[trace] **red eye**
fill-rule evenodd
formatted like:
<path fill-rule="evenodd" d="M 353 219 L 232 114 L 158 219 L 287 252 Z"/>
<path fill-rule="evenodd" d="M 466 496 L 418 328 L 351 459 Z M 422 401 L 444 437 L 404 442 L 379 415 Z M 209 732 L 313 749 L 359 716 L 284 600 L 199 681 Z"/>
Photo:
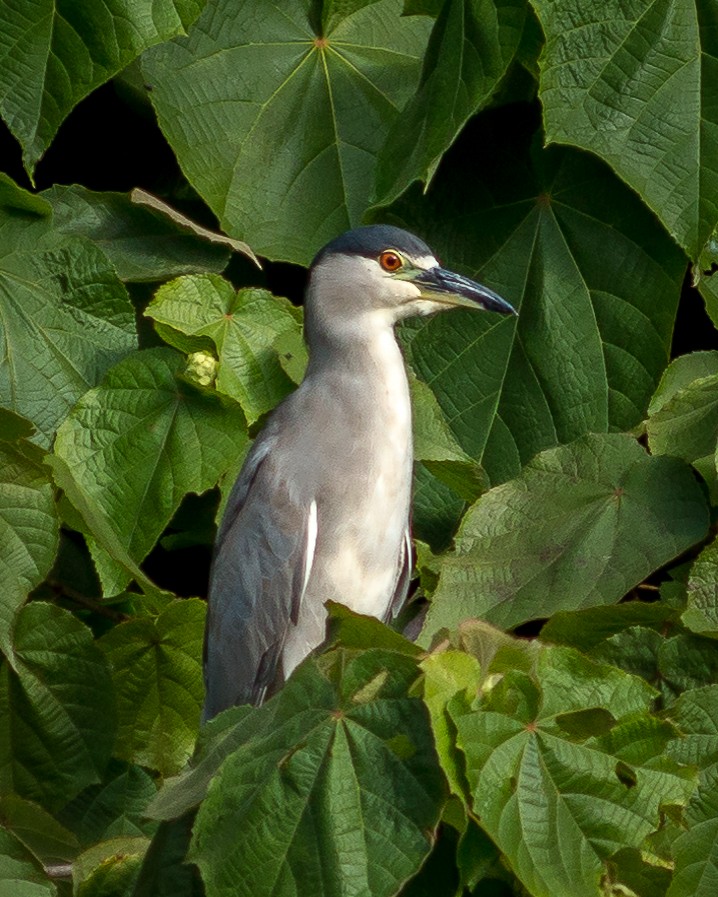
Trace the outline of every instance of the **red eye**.
<path fill-rule="evenodd" d="M 403 262 L 398 253 L 392 250 L 385 250 L 379 257 L 379 263 L 384 270 L 391 273 L 395 272 L 403 266 Z"/>

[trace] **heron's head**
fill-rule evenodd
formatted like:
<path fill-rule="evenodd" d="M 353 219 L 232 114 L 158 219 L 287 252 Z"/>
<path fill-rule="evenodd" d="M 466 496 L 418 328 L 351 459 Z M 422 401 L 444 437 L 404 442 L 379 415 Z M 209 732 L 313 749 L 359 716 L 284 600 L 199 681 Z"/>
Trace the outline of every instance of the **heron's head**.
<path fill-rule="evenodd" d="M 419 238 L 399 228 L 386 225 L 371 225 L 346 232 L 325 246 L 316 256 L 311 266 L 306 308 L 309 319 L 314 318 L 325 328 L 365 320 L 366 314 L 383 319 L 391 324 L 408 316 L 429 314 L 453 307 L 466 307 L 497 312 L 501 314 L 517 314 L 512 306 L 491 290 L 466 277 L 442 268 L 430 248 Z"/>

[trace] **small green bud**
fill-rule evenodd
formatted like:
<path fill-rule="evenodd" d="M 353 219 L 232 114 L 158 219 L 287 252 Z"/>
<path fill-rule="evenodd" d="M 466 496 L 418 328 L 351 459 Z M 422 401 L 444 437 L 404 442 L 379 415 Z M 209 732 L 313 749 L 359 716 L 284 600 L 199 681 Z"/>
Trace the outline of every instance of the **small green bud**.
<path fill-rule="evenodd" d="M 187 365 L 185 373 L 188 378 L 202 386 L 209 386 L 213 384 L 216 378 L 218 362 L 217 358 L 205 351 L 198 351 L 188 355 L 187 360 Z"/>

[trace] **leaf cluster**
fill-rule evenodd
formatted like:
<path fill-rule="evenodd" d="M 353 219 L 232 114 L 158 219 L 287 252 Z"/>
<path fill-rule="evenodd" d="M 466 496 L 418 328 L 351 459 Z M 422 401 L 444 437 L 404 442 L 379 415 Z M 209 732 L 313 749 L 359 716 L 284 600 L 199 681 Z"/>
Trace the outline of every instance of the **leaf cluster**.
<path fill-rule="evenodd" d="M 0 111 L 4 162 L 0 187 L 0 895 L 103 897 L 285 895 L 619 897 L 713 897 L 718 876 L 718 289 L 718 10 L 714 0 L 293 0 L 272 5 L 253 0 L 15 0 L 0 7 Z M 401 327 L 414 407 L 416 590 L 399 626 L 414 639 L 334 606 L 325 651 L 309 658 L 266 706 L 229 709 L 200 730 L 204 594 L 216 522 L 251 441 L 270 410 L 300 382 L 307 361 L 297 300 L 305 267 L 325 242 L 347 228 L 375 221 L 397 223 L 424 237 L 448 265 L 484 282 L 520 308 L 517 320 L 458 310 Z M 79 171 L 67 133 L 106 104 L 126 116 L 125 159 L 98 174 Z M 144 160 L 153 144 L 171 162 L 159 173 Z M 126 190 L 129 177 L 163 198 Z M 129 164 L 135 143 L 142 159 L 139 178 Z M 89 126 L 82 143 L 102 138 Z"/>

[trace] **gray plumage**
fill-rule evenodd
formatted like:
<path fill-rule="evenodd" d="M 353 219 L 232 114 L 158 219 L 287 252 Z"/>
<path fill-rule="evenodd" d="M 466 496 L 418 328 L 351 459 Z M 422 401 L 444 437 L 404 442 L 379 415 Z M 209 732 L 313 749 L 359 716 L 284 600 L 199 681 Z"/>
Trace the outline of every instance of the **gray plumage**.
<path fill-rule="evenodd" d="M 385 621 L 401 607 L 408 589 L 411 562 L 409 532 L 412 467 L 411 415 L 407 379 L 392 325 L 405 316 L 434 312 L 453 305 L 469 305 L 512 314 L 513 308 L 487 289 L 439 267 L 430 249 L 421 240 L 395 227 L 371 226 L 344 233 L 320 251 L 311 266 L 305 305 L 305 332 L 310 358 L 305 380 L 274 412 L 254 443 L 231 494 L 217 538 L 211 576 L 205 648 L 205 720 L 235 703 L 261 703 L 325 637 L 325 601 L 334 600 Z"/>

